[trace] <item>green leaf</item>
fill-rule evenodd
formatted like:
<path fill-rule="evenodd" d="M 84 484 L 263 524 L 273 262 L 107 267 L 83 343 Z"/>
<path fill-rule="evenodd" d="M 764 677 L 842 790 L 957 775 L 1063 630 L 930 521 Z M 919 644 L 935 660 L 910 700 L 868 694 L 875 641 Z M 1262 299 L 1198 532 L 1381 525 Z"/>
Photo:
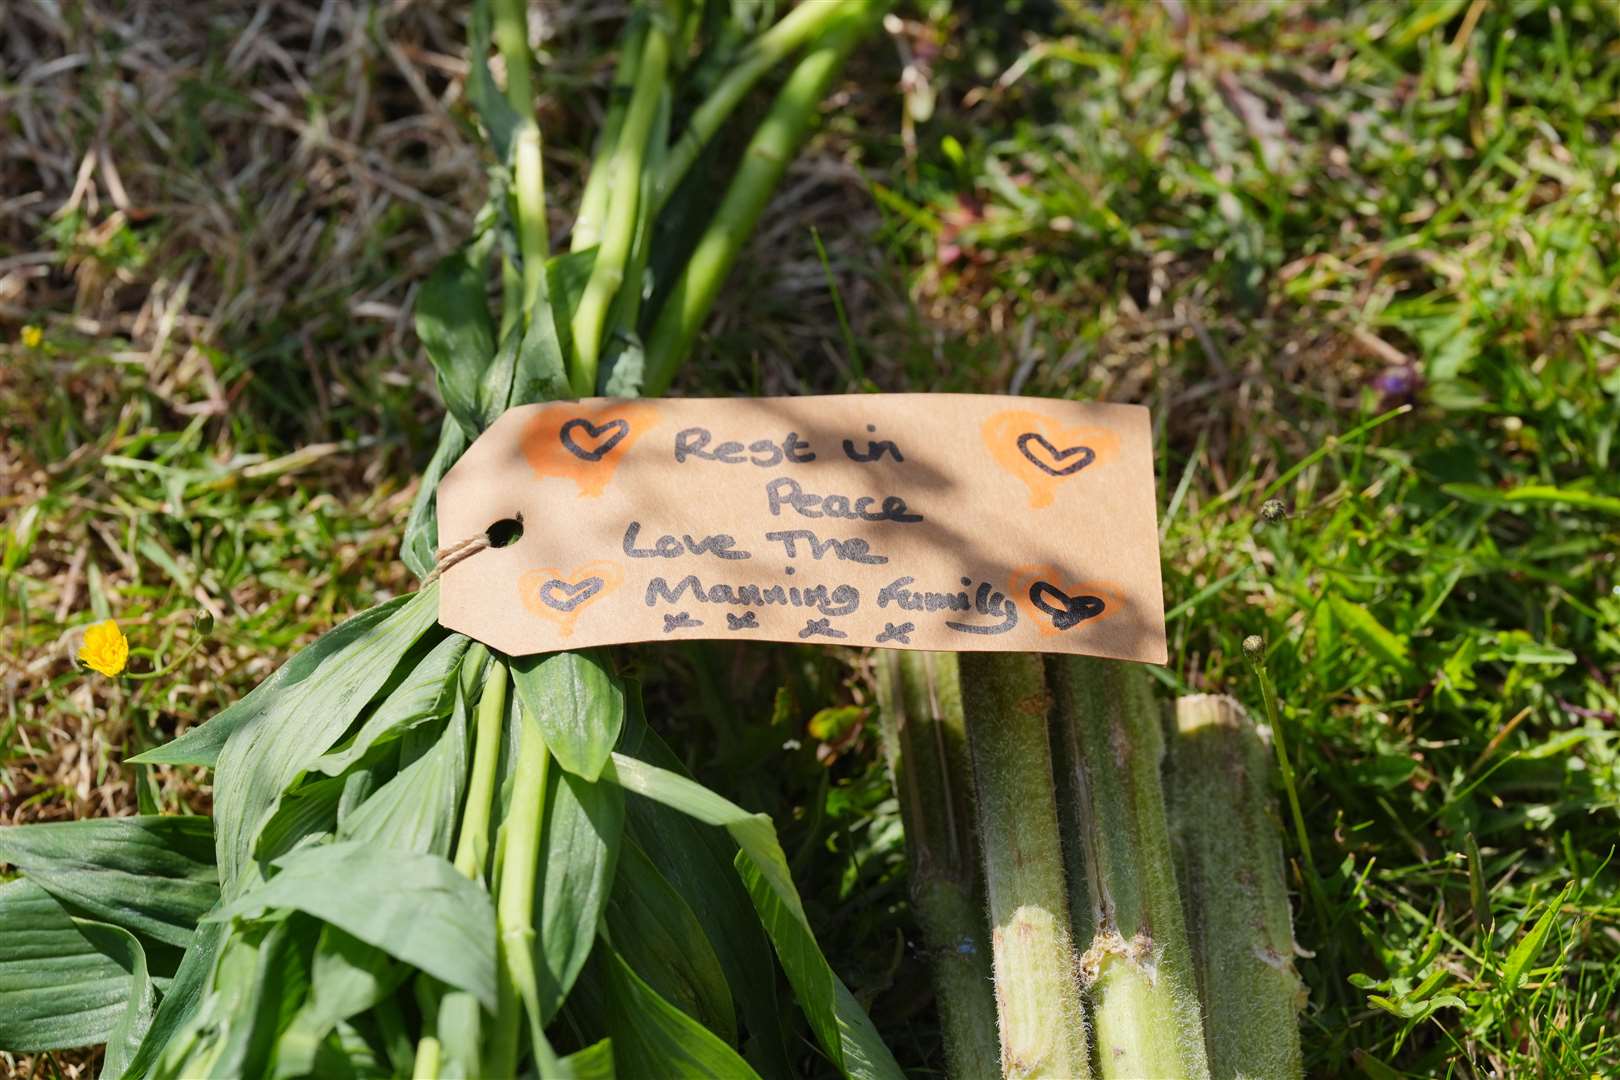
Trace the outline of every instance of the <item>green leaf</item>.
<path fill-rule="evenodd" d="M 737 855 L 737 866 L 796 995 L 822 1045 L 846 1076 L 861 1078 L 899 1078 L 903 1075 L 866 1013 L 827 962 L 816 941 L 794 893 L 786 897 L 772 885 L 773 876 L 745 850 Z M 781 869 L 787 870 L 784 858 Z"/>
<path fill-rule="evenodd" d="M 567 1056 L 560 1060 L 559 1080 L 615 1080 L 616 1074 L 611 1039 L 604 1039 L 592 1045 Z"/>
<path fill-rule="evenodd" d="M 338 837 L 382 848 L 449 856 L 465 786 L 468 766 L 466 709 L 459 698 L 451 720 L 436 734 L 420 727 L 405 739 L 402 753 L 408 753 L 417 741 L 427 742 L 428 748 L 392 777 L 341 822 Z"/>
<path fill-rule="evenodd" d="M 107 1037 L 105 1053 L 100 1076 L 109 1080 L 123 1075 L 151 1026 L 157 1002 L 157 991 L 149 975 L 145 950 L 133 934 L 119 926 L 76 919 L 82 932 L 93 941 L 99 941 L 103 955 L 111 957 L 129 972 L 129 998 L 122 1014 Z"/>
<path fill-rule="evenodd" d="M 142 1040 L 138 1051 L 126 1066 L 122 1075 L 131 1078 L 146 1077 L 172 1040 L 190 1023 L 206 993 L 215 962 L 226 936 L 223 924 L 206 922 L 200 924 L 175 975 L 168 985 L 153 1019 Z M 112 1074 L 103 1074 L 110 1080 Z"/>
<path fill-rule="evenodd" d="M 448 412 L 469 440 L 476 439 L 481 430 L 478 392 L 481 376 L 492 360 L 495 349 L 495 332 L 489 309 L 487 291 L 489 243 L 479 240 L 441 261 L 423 285 L 416 300 L 415 327 L 435 370 L 438 385 Z"/>
<path fill-rule="evenodd" d="M 390 612 L 385 621 L 369 625 L 361 634 L 348 636 L 342 649 L 324 653 L 319 668 L 309 667 L 298 681 L 281 683 L 253 721 L 234 730 L 220 753 L 214 777 L 216 846 L 221 884 L 228 898 L 239 891 L 261 829 L 270 820 L 290 785 L 339 739 L 377 694 L 393 678 L 397 666 L 411 663 L 411 646 L 437 626 L 438 590 L 435 584 L 416 593 Z M 349 623 L 331 633 L 340 634 Z"/>
<path fill-rule="evenodd" d="M 264 1076 L 277 1036 L 307 991 L 308 971 L 304 941 L 314 937 L 315 923 L 288 920 L 250 928 L 227 938 L 221 946 L 206 993 L 188 1022 L 163 1049 L 154 1075 L 164 1080 L 182 1080 L 202 1076 Z"/>
<path fill-rule="evenodd" d="M 277 1077 L 304 1076 L 314 1071 L 323 1040 L 343 1021 L 375 1005 L 394 990 L 409 972 L 380 950 L 331 925 L 323 926 L 312 963 L 310 996 L 278 1041 L 275 1058 Z"/>
<path fill-rule="evenodd" d="M 1534 505 L 1562 506 L 1580 510 L 1590 510 L 1613 516 L 1620 516 L 1620 498 L 1600 494 L 1576 488 L 1528 484 L 1504 490 L 1475 484 L 1453 483 L 1441 485 L 1442 492 L 1456 499 L 1477 504 L 1498 507 L 1518 507 Z"/>
<path fill-rule="evenodd" d="M 744 1053 L 757 1072 L 780 1079 L 798 1075 L 789 1057 L 777 998 L 777 975 L 771 947 L 732 861 L 739 849 L 728 833 L 707 827 L 658 801 L 632 795 L 627 801 L 627 822 L 637 844 L 698 918 L 719 959 L 748 1034 Z M 632 682 L 627 688 L 628 711 L 621 752 L 676 773 L 684 771 L 679 759 L 645 723 L 638 690 Z"/>
<path fill-rule="evenodd" d="M 511 670 L 518 698 L 540 725 L 548 749 L 564 769 L 588 780 L 596 780 L 618 739 L 624 721 L 625 699 L 622 685 L 611 672 L 605 659 L 598 652 L 564 652 L 512 659 Z"/>
<path fill-rule="evenodd" d="M 37 824 L 0 828 L 0 862 L 10 863 L 63 902 L 95 918 L 179 947 L 186 947 L 200 919 L 217 903 L 219 891 L 213 856 L 213 828 L 207 817 L 141 816 Z"/>
<path fill-rule="evenodd" d="M 456 422 L 448 415 L 442 420 L 439 441 L 427 466 L 406 524 L 400 557 L 419 580 L 426 579 L 436 566 L 436 551 L 439 545 L 437 513 L 437 488 L 443 477 L 467 449 L 471 442 Z"/>
<path fill-rule="evenodd" d="M 356 615 L 310 644 L 246 695 L 207 722 L 164 745 L 126 760 L 135 763 L 193 765 L 213 768 L 229 737 L 236 731 L 259 723 L 265 716 L 282 708 L 282 694 L 293 692 L 331 659 L 335 668 L 353 667 L 346 659 L 355 647 L 390 619 L 418 593 L 391 599 Z"/>
<path fill-rule="evenodd" d="M 736 1044 L 738 1034 L 732 999 L 720 961 L 700 921 L 689 906 L 633 841 L 624 844 L 605 917 L 608 935 L 632 969 L 660 995 L 709 1028 L 728 1044 Z"/>
<path fill-rule="evenodd" d="M 338 776 L 376 745 L 400 737 L 417 726 L 449 715 L 455 698 L 457 673 L 472 641 L 461 634 L 451 634 L 436 645 L 376 707 L 353 738 L 346 745 L 322 755 L 312 767 L 331 776 Z"/>
<path fill-rule="evenodd" d="M 484 426 L 488 427 L 510 407 L 544 401 L 569 398 L 573 392 L 567 378 L 563 353 L 554 321 L 546 314 L 550 309 L 543 304 L 537 309 L 543 313 L 526 327 L 514 326 L 508 331 L 492 363 L 484 373 L 480 388 L 480 408 Z"/>
<path fill-rule="evenodd" d="M 286 908 L 308 913 L 457 988 L 468 991 L 493 1012 L 495 1005 L 495 917 L 488 893 L 455 871 L 450 862 L 437 856 L 402 852 L 360 843 L 335 843 L 302 849 L 276 862 L 280 871 L 209 918 L 218 920 L 255 916 L 268 909 Z"/>
<path fill-rule="evenodd" d="M 724 827 L 738 843 L 737 867 L 823 1050 L 846 1077 L 901 1077 L 901 1072 L 863 1011 L 832 972 L 814 939 L 769 816 L 750 813 L 689 779 L 615 752 L 602 774 L 633 792 L 652 798 L 711 825 Z"/>
<path fill-rule="evenodd" d="M 1330 593 L 1327 598 L 1330 609 L 1336 621 L 1350 633 L 1373 657 L 1405 674 L 1410 674 L 1412 670 L 1406 640 L 1385 628 L 1368 609 L 1335 593 Z"/>
<path fill-rule="evenodd" d="M 73 918 L 54 896 L 25 878 L 0 885 L 0 1050 L 25 1053 L 94 1045 L 107 1042 L 125 1023 L 131 1006 L 141 1012 L 141 1003 L 150 992 L 144 955 L 134 938 L 114 927 Z M 129 1030 L 117 1053 L 126 1054 Z"/>
<path fill-rule="evenodd" d="M 593 953 L 589 974 L 576 991 L 583 1007 L 603 1025 L 611 1041 L 615 1073 L 625 1077 L 709 1078 L 758 1078 L 746 1061 L 716 1035 L 663 998 L 640 978 L 606 941 L 600 941 Z"/>
<path fill-rule="evenodd" d="M 1564 902 L 1574 887 L 1570 884 L 1565 886 L 1556 898 L 1548 904 L 1533 926 L 1516 943 L 1503 962 L 1502 985 L 1510 993 L 1516 992 L 1523 982 L 1528 971 L 1540 953 Z"/>
<path fill-rule="evenodd" d="M 608 901 L 620 849 L 624 817 L 624 794 L 613 784 L 587 781 L 576 775 L 558 771 L 557 782 L 548 784 L 540 850 L 545 853 L 536 884 L 538 920 L 535 960 L 542 1023 L 549 1023 L 572 988 L 592 949 L 598 925 Z"/>
<path fill-rule="evenodd" d="M 467 92 L 485 127 L 497 159 L 504 163 L 509 161 L 513 133 L 520 119 L 495 83 L 487 62 L 491 46 L 491 20 L 489 0 L 475 0 L 471 11 L 470 28 L 471 46 L 469 50 L 471 61 Z"/>

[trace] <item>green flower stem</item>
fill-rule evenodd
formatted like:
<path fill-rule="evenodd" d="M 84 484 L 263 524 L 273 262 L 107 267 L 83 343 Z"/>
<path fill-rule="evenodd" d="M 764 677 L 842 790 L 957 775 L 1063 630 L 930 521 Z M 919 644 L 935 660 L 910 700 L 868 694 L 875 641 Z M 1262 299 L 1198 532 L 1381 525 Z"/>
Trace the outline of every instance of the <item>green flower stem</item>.
<path fill-rule="evenodd" d="M 454 861 L 455 868 L 470 879 L 478 880 L 487 865 L 489 849 L 489 830 L 496 775 L 499 761 L 509 675 L 503 662 L 491 663 L 476 710 L 473 761 Z"/>
<path fill-rule="evenodd" d="M 513 109 L 520 117 L 532 115 L 533 106 L 531 73 L 529 67 L 529 57 L 526 0 L 494 0 L 492 34 L 506 69 L 506 96 Z"/>
<path fill-rule="evenodd" d="M 549 244 L 544 195 L 542 140 L 534 115 L 533 94 L 528 43 L 525 0 L 495 0 L 493 35 L 506 68 L 506 97 L 520 120 L 514 134 L 513 188 L 516 205 L 516 221 L 523 276 L 523 308 L 526 318 L 532 318 L 545 292 L 544 276 Z"/>
<path fill-rule="evenodd" d="M 1246 658 L 1258 681 L 1280 775 L 1289 805 L 1300 851 L 1314 888 L 1319 882 L 1298 796 L 1292 764 L 1286 746 L 1284 729 L 1280 719 L 1275 691 L 1265 663 L 1265 643 L 1257 636 L 1244 640 L 1243 647 Z"/>
<path fill-rule="evenodd" d="M 1177 701 L 1177 730 L 1171 743 L 1167 788 L 1171 825 L 1190 941 L 1205 1013 L 1207 1051 L 1213 1076 L 1300 1077 L 1303 1070 L 1297 1014 L 1308 996 L 1293 963 L 1295 949 L 1281 840 L 1269 783 L 1272 768 L 1264 741 L 1242 708 L 1231 698 L 1200 694 Z"/>
<path fill-rule="evenodd" d="M 570 238 L 570 251 L 579 252 L 600 243 L 602 222 L 609 206 L 611 163 L 623 125 L 628 102 L 633 95 L 637 65 L 642 54 L 646 28 L 645 19 L 633 18 L 625 34 L 611 92 L 609 106 L 598 139 L 586 185 L 581 194 L 580 206 Z"/>
<path fill-rule="evenodd" d="M 948 653 L 884 650 L 877 654 L 885 754 L 903 817 L 910 874 L 910 894 L 934 977 L 950 1076 L 964 1080 L 995 1075 L 999 1071 L 997 1022 L 987 929 L 979 880 L 979 856 L 973 825 L 972 766 L 967 744 L 956 655 Z"/>
<path fill-rule="evenodd" d="M 658 315 L 646 345 L 646 394 L 657 397 L 666 391 L 711 308 L 730 269 L 792 157 L 808 135 L 820 103 L 847 56 L 886 4 L 883 0 L 854 0 L 828 6 L 840 9 L 818 44 L 794 68 L 749 144 L 724 197 Z"/>
<path fill-rule="evenodd" d="M 1101 1077 L 1209 1078 L 1209 1072 L 1194 972 L 1174 869 L 1160 770 L 1164 749 L 1160 716 L 1144 673 L 1136 665 L 1076 656 L 1050 657 L 1048 664 L 1057 703 L 1054 735 L 1065 776 L 1065 827 L 1074 849 L 1073 861 L 1086 883 L 1091 910 L 1081 912 L 1076 933 L 1091 935 L 1081 968 L 1089 994 Z"/>
<path fill-rule="evenodd" d="M 680 140 L 672 147 L 656 179 L 656 207 L 660 208 L 681 182 L 700 153 L 745 96 L 764 74 L 807 42 L 817 37 L 844 14 L 839 3 L 806 2 L 800 4 L 748 45 L 725 76 L 693 114 Z"/>
<path fill-rule="evenodd" d="M 972 759 L 992 937 L 994 983 L 1000 1031 L 1002 1077 L 1088 1078 L 1090 1073 L 1074 943 L 1071 935 L 1048 733 L 1049 700 L 1040 657 L 1031 655 L 977 653 L 960 655 L 962 701 Z"/>
<path fill-rule="evenodd" d="M 592 271 L 572 319 L 575 367 L 572 373 L 575 391 L 583 396 L 594 393 L 607 313 L 624 279 L 625 269 L 636 232 L 643 160 L 665 82 L 670 55 L 669 35 L 661 19 L 654 17 L 648 24 L 641 54 L 633 73 L 634 91 L 608 167 L 608 186 L 611 196 Z"/>
<path fill-rule="evenodd" d="M 519 703 L 520 726 L 511 799 L 501 838 L 502 856 L 496 908 L 496 916 L 502 977 L 498 987 L 498 1009 L 490 1042 L 486 1075 L 501 1077 L 517 1075 L 520 1022 L 524 1013 L 530 1018 L 531 1041 L 539 1047 L 544 1037 L 538 1030 L 539 1002 L 533 958 L 533 904 L 539 862 L 549 755 L 539 724 Z"/>

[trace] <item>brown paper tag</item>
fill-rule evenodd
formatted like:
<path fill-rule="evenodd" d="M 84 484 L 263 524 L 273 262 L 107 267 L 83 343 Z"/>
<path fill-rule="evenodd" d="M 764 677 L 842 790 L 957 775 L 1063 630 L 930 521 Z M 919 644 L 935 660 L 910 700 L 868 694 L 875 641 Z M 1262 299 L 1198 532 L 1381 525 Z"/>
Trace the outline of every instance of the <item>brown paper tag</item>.
<path fill-rule="evenodd" d="M 583 400 L 513 408 L 483 434 L 442 481 L 438 497 L 440 543 L 449 545 L 511 518 L 521 521 L 521 538 L 450 565 L 441 578 L 440 622 L 510 655 L 663 639 L 728 638 L 930 649 L 1065 652 L 1161 663 L 1167 661 L 1149 415 L 1144 407 L 990 396 L 897 394 L 756 399 Z"/>

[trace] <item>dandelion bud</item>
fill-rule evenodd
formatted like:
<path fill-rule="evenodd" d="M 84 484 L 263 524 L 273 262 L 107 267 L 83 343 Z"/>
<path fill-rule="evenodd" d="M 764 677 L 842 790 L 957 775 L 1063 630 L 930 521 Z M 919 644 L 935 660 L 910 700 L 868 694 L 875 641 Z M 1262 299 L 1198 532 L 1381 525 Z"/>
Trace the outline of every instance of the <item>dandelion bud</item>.
<path fill-rule="evenodd" d="M 1246 656 L 1252 660 L 1257 660 L 1263 655 L 1265 648 L 1265 641 L 1261 635 L 1249 635 L 1242 641 L 1242 648 Z"/>

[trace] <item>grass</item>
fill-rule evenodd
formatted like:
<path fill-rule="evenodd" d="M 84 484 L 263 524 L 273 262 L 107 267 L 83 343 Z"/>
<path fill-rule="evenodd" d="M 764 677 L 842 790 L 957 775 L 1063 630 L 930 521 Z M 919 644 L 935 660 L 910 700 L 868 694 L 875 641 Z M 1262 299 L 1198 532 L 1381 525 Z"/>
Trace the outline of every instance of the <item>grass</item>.
<path fill-rule="evenodd" d="M 855 62 L 816 146 L 793 168 L 744 254 L 679 392 L 726 394 L 861 390 L 975 390 L 1142 401 L 1155 409 L 1171 650 L 1165 692 L 1230 692 L 1264 715 L 1240 641 L 1263 636 L 1309 845 L 1285 836 L 1306 982 L 1305 1051 L 1313 1075 L 1602 1076 L 1620 1064 L 1620 874 L 1611 861 L 1620 791 L 1614 730 L 1620 722 L 1620 342 L 1617 326 L 1620 26 L 1610 7 L 1513 3 L 1138 8 L 916 4 Z M 425 362 L 408 328 L 413 287 L 466 226 L 483 184 L 467 131 L 462 27 L 414 7 L 364 16 L 350 4 L 294 5 L 267 21 L 224 9 L 207 20 L 93 4 L 63 23 L 28 2 L 1 42 L 0 245 L 0 612 L 0 823 L 208 805 L 194 775 L 162 772 L 145 785 L 119 758 L 211 713 L 340 616 L 408 586 L 393 552 L 437 414 Z M 870 661 L 856 651 L 714 645 L 624 649 L 666 734 L 708 785 L 776 819 L 821 942 L 907 1068 L 939 1067 L 939 1035 L 907 905 L 899 825 L 876 743 Z M 555 4 L 540 49 L 549 183 L 574 185 L 612 78 L 611 20 Z M 188 644 L 198 607 L 215 614 L 214 635 L 172 678 L 118 688 L 72 671 L 72 633 L 96 616 L 118 616 L 136 647 L 171 655 Z M 74 1074 L 81 1060 L 18 1064 L 18 1071 Z M 1290 516 L 1267 525 L 1258 509 L 1275 496 Z"/>

